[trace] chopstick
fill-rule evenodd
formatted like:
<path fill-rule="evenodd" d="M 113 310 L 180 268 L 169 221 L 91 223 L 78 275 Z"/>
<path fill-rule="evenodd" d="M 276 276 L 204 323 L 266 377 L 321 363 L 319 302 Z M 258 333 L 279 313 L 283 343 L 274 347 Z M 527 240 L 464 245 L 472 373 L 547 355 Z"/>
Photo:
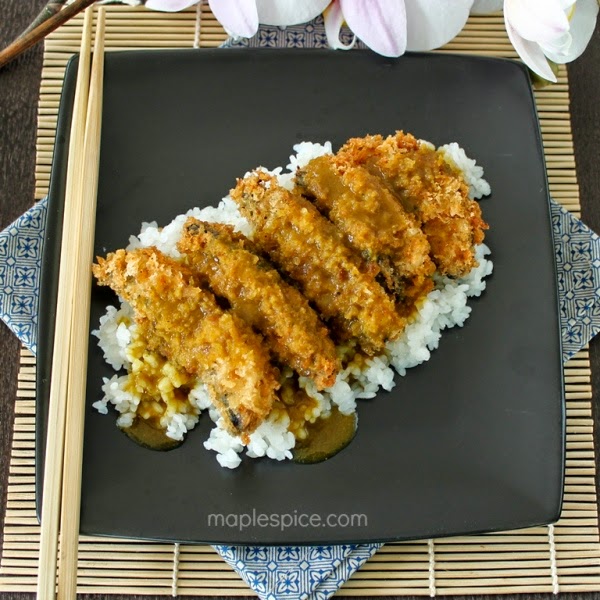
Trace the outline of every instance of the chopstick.
<path fill-rule="evenodd" d="M 58 569 L 58 598 L 76 597 L 78 539 L 80 507 L 86 370 L 88 345 L 90 292 L 99 159 L 102 98 L 105 12 L 102 8 L 98 11 L 98 23 L 90 79 L 90 55 L 92 32 L 93 8 L 88 8 L 85 15 L 78 69 L 69 146 L 59 278 L 45 460 L 37 597 L 44 600 L 55 598 Z M 60 562 L 57 566 L 59 530 L 60 534 Z"/>
<path fill-rule="evenodd" d="M 39 22 L 32 28 L 27 29 L 7 47 L 0 52 L 0 68 L 12 61 L 23 52 L 27 50 L 78 13 L 90 6 L 96 0 L 74 0 L 72 3 Z"/>
<path fill-rule="evenodd" d="M 45 456 L 39 567 L 37 589 L 38 598 L 53 598 L 55 594 L 57 567 L 58 541 L 62 480 L 65 422 L 71 318 L 73 304 L 74 268 L 75 255 L 72 248 L 76 216 L 74 206 L 78 197 L 75 190 L 82 185 L 79 181 L 82 173 L 83 149 L 85 131 L 83 125 L 86 117 L 93 13 L 89 8 L 85 14 L 80 53 L 69 145 L 61 253 L 52 363 L 48 421 Z"/>
<path fill-rule="evenodd" d="M 76 270 L 69 370 L 63 476 L 63 497 L 61 515 L 61 533 L 59 551 L 58 598 L 72 599 L 76 597 L 78 543 L 79 535 L 82 467 L 89 329 L 93 253 L 100 152 L 104 55 L 105 9 L 99 8 L 89 92 L 83 156 L 84 164 L 84 179 L 81 194 L 82 211 L 80 215 L 80 236 L 77 255 L 78 261 Z"/>

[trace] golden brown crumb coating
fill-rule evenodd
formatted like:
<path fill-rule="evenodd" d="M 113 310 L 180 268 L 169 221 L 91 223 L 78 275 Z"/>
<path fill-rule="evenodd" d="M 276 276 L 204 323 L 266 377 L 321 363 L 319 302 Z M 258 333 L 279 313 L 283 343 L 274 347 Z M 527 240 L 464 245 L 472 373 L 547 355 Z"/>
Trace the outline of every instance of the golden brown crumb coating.
<path fill-rule="evenodd" d="M 376 263 L 380 269 L 385 286 L 401 300 L 409 305 L 433 288 L 432 277 L 435 267 L 430 257 L 430 245 L 414 215 L 407 213 L 384 183 L 362 166 L 354 166 L 332 155 L 326 155 L 315 159 L 297 173 L 296 181 L 302 193 L 313 200 L 318 208 L 344 233 L 349 244 L 361 253 L 365 259 Z"/>
<path fill-rule="evenodd" d="M 452 276 L 463 276 L 477 264 L 473 246 L 482 242 L 487 224 L 483 221 L 479 204 L 468 197 L 468 187 L 461 173 L 446 161 L 443 155 L 427 144 L 418 141 L 412 135 L 399 132 L 384 139 L 379 135 L 351 139 L 338 151 L 338 156 L 351 164 L 364 166 L 372 173 L 382 178 L 394 193 L 407 211 L 413 214 L 422 225 L 431 247 L 431 256 L 440 273 Z"/>
<path fill-rule="evenodd" d="M 387 341 L 398 337 L 406 322 L 395 310 L 394 302 L 377 282 L 361 257 L 347 246 L 343 234 L 306 199 L 279 186 L 275 178 L 263 172 L 258 171 L 240 181 L 231 194 L 243 214 L 255 227 L 254 240 L 287 275 L 298 284 L 303 294 L 312 302 L 323 317 L 332 324 L 342 338 L 358 340 L 363 349 L 370 354 L 381 353 Z"/>
<path fill-rule="evenodd" d="M 164 255 L 154 247 L 129 251 L 121 250 L 99 259 L 92 270 L 100 285 L 109 286 L 132 306 L 139 326 L 148 340 L 150 347 L 190 373 L 198 375 L 207 387 L 213 401 L 223 418 L 228 431 L 234 435 L 252 433 L 271 410 L 278 384 L 279 373 L 270 363 L 269 353 L 260 336 L 238 317 L 218 306 L 212 292 L 199 287 L 190 270 L 176 261 Z"/>
<path fill-rule="evenodd" d="M 332 386 L 340 367 L 335 347 L 327 329 L 299 291 L 285 282 L 271 264 L 257 254 L 251 242 L 228 225 L 206 223 L 190 217 L 186 222 L 178 248 L 184 256 L 185 261 L 195 273 L 206 279 L 216 295 L 228 299 L 233 312 L 262 333 L 279 360 L 294 369 L 300 374 L 312 378 L 319 389 Z"/>

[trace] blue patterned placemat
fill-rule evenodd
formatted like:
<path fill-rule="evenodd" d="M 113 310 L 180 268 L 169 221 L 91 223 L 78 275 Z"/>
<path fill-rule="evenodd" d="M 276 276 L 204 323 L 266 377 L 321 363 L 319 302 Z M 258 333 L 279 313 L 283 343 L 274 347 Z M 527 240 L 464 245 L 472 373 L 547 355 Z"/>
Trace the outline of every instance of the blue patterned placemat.
<path fill-rule="evenodd" d="M 260 26 L 256 35 L 252 38 L 230 38 L 221 45 L 222 48 L 320 48 L 325 49 L 330 48 L 324 28 L 323 16 L 319 16 L 309 23 L 285 27 L 265 26 Z M 347 45 L 354 43 L 353 49 L 368 49 L 360 40 L 354 38 L 353 34 L 347 27 L 343 27 L 340 32 L 339 39 L 342 44 Z"/>
<path fill-rule="evenodd" d="M 41 265 L 48 202 L 44 199 L 20 217 L 0 234 L 0 317 L 28 349 L 35 354 L 37 349 L 38 301 L 40 285 Z"/>
<path fill-rule="evenodd" d="M 262 599 L 275 600 L 283 598 L 294 600 L 311 597 L 320 600 L 324 600 L 334 594 L 383 544 L 359 544 L 309 547 L 303 546 L 247 547 L 215 546 L 215 549 Z"/>
<path fill-rule="evenodd" d="M 590 341 L 600 329 L 600 237 L 582 222 L 558 204 L 552 202 L 552 220 L 557 267 L 561 328 L 563 348 L 563 359 L 566 361 Z"/>

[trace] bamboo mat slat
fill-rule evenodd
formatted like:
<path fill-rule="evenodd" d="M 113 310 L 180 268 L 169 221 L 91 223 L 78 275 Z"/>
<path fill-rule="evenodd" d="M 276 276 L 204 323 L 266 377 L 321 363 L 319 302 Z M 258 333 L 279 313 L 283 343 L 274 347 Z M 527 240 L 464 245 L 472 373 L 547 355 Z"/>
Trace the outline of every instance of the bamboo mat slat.
<path fill-rule="evenodd" d="M 591 373 L 588 350 L 584 349 L 565 365 L 567 432 L 566 470 L 564 508 L 560 520 L 553 526 L 474 536 L 388 544 L 372 557 L 339 592 L 339 596 L 434 595 L 600 591 L 600 547 L 595 480 L 596 471 L 593 436 Z M 81 593 L 242 596 L 252 594 L 244 582 L 209 546 L 178 545 L 80 536 L 78 586 Z M 0 574 L 0 591 L 35 592 L 39 537 L 39 528 L 35 514 L 34 434 L 35 430 L 35 357 L 23 349 L 18 384 Z M 216 47 L 227 37 L 204 3 L 201 8 L 170 14 L 114 5 L 107 7 L 107 49 Z M 563 67 L 557 84 L 536 92 L 552 197 L 579 216 L 580 207 L 570 122 L 568 80 Z M 49 36 L 45 48 L 39 108 L 35 198 L 40 199 L 47 195 L 60 93 L 67 59 L 78 49 L 83 17 L 78 17 Z M 440 51 L 517 58 L 505 32 L 501 16 L 472 17 L 462 33 Z"/>

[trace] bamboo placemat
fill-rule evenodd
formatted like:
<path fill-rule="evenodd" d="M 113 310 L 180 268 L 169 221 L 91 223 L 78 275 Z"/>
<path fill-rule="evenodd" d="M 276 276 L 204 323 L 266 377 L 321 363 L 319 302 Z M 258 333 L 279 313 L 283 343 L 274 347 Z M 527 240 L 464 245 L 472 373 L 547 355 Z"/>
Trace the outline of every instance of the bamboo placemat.
<path fill-rule="evenodd" d="M 597 513 L 589 356 L 584 349 L 566 365 L 567 441 L 565 495 L 561 519 L 554 525 L 504 533 L 385 545 L 338 593 L 342 595 L 409 595 L 600 591 L 600 542 Z M 79 549 L 78 586 L 80 593 L 161 594 L 239 596 L 252 593 L 242 580 L 209 546 L 162 544 L 81 536 Z M 39 536 L 34 497 L 35 358 L 25 349 L 21 356 L 0 574 L 0 591 L 35 591 Z M 183 13 L 166 14 L 122 6 L 108 6 L 106 49 L 216 47 L 227 37 L 204 4 Z M 541 123 L 552 196 L 579 217 L 580 211 L 569 112 L 569 97 L 566 70 L 562 68 L 559 83 L 535 93 Z M 82 22 L 81 16 L 51 35 L 46 42 L 39 108 L 36 179 L 36 200 L 47 195 L 59 101 L 66 61 L 78 49 Z M 501 16 L 472 18 L 458 37 L 441 51 L 516 58 L 506 36 Z"/>

